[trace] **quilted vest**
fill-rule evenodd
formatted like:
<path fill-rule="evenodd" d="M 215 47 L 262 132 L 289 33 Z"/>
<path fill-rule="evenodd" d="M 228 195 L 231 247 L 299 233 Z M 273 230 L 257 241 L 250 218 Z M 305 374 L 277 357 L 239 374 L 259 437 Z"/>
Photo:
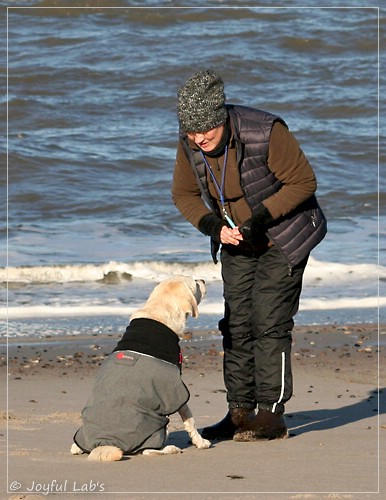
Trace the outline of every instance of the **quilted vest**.
<path fill-rule="evenodd" d="M 270 136 L 273 124 L 278 121 L 287 126 L 281 118 L 267 112 L 242 106 L 227 104 L 233 136 L 236 142 L 237 158 L 240 171 L 241 185 L 246 199 L 253 213 L 262 201 L 279 190 L 282 184 L 268 168 L 268 152 Z M 282 251 L 291 268 L 308 256 L 310 252 L 324 237 L 327 231 L 327 225 L 325 217 L 314 194 L 312 196 L 287 215 L 275 221 L 275 225 L 267 230 L 269 239 Z M 212 202 L 207 183 L 206 166 L 199 151 L 192 151 L 189 147 L 187 137 L 182 135 L 181 140 L 194 172 L 204 201 L 212 211 L 221 217 L 216 206 Z M 217 262 L 216 255 L 219 248 L 219 244 L 211 240 L 213 262 Z"/>

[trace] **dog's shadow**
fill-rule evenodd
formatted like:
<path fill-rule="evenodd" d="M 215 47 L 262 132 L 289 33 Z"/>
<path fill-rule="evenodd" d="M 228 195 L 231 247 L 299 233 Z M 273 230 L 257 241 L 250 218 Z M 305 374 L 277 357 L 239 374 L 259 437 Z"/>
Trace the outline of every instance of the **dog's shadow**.
<path fill-rule="evenodd" d="M 188 435 L 185 430 L 180 430 L 178 431 L 172 431 L 169 433 L 166 445 L 174 445 L 181 449 L 181 451 L 183 451 L 188 448 L 192 446 L 194 447 Z"/>
<path fill-rule="evenodd" d="M 370 390 L 368 397 L 351 405 L 333 409 L 320 409 L 286 414 L 286 418 L 290 436 L 295 437 L 307 432 L 321 431 L 340 427 L 352 423 L 369 418 L 378 413 L 382 414 L 386 413 L 386 388 Z"/>

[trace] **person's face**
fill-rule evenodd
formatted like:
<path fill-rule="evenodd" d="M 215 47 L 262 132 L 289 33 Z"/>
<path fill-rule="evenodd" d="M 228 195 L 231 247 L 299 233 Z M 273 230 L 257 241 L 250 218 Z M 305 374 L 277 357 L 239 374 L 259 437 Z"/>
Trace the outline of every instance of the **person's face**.
<path fill-rule="evenodd" d="M 206 152 L 210 152 L 214 150 L 219 144 L 221 140 L 223 133 L 224 129 L 224 125 L 220 125 L 216 127 L 205 132 L 191 132 L 187 133 L 188 138 L 196 143 L 202 150 Z"/>

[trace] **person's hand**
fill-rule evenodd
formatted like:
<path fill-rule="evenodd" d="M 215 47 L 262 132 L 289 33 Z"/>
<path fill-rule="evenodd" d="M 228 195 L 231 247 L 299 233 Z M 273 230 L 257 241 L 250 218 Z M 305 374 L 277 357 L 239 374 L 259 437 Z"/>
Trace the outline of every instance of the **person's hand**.
<path fill-rule="evenodd" d="M 222 244 L 227 244 L 238 245 L 241 240 L 242 242 L 243 238 L 243 237 L 238 228 L 239 227 L 236 227 L 232 229 L 226 226 L 223 226 L 220 233 L 220 240 Z"/>
<path fill-rule="evenodd" d="M 250 242 L 255 245 L 259 245 L 259 241 L 266 233 L 267 229 L 273 225 L 274 221 L 270 213 L 266 207 L 262 204 L 261 204 L 255 211 L 252 217 L 246 221 L 240 226 L 239 230 L 242 235 L 244 240 Z"/>

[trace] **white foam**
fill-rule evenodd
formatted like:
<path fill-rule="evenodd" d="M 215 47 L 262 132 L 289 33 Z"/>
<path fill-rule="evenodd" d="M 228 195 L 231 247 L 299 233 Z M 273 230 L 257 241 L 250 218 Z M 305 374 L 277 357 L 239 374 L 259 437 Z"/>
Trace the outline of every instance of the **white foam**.
<path fill-rule="evenodd" d="M 109 263 L 103 264 L 96 264 L 45 266 L 28 266 L 0 268 L 0 282 L 25 283 L 29 284 L 56 283 L 87 282 L 102 280 L 109 274 L 114 273 L 119 277 L 129 276 L 157 282 L 167 278 L 173 275 L 187 274 L 191 274 L 198 278 L 205 277 L 206 281 L 221 280 L 220 267 L 210 263 L 183 263 L 155 261 L 149 261 L 126 263 L 111 261 Z"/>
<path fill-rule="evenodd" d="M 55 266 L 28 266 L 0 268 L 0 282 L 27 283 L 56 283 L 89 282 L 102 280 L 111 273 L 115 273 L 119 277 L 129 276 L 157 282 L 174 275 L 185 274 L 192 275 L 197 278 L 203 278 L 209 282 L 216 281 L 221 281 L 221 266 L 208 262 L 197 263 L 152 261 L 137 261 L 128 263 L 111 261 L 107 263 L 100 264 L 59 265 Z M 311 256 L 305 272 L 305 282 L 312 284 L 319 281 L 325 285 L 340 282 L 354 282 L 375 280 L 379 278 L 386 278 L 386 266 L 377 266 L 376 264 L 356 263 L 349 264 L 324 261 L 319 261 Z"/>
<path fill-rule="evenodd" d="M 105 306 L 101 305 L 95 306 L 43 306 L 36 306 L 22 307 L 18 306 L 5 308 L 0 308 L 0 319 L 6 320 L 29 318 L 68 317 L 77 317 L 116 316 L 122 316 L 129 317 L 138 306 L 121 306 L 113 305 Z M 386 297 L 380 297 L 375 296 L 362 298 L 343 297 L 338 299 L 301 299 L 299 311 L 314 310 L 360 309 L 382 307 L 386 306 Z M 205 301 L 200 306 L 200 315 L 222 315 L 224 306 L 222 301 Z"/>
<path fill-rule="evenodd" d="M 91 264 L 19 267 L 0 269 L 0 281 L 28 285 L 19 287 L 10 287 L 8 308 L 0 308 L 0 319 L 35 318 L 57 318 L 105 316 L 120 316 L 129 317 L 132 311 L 144 303 L 153 284 L 171 276 L 182 274 L 205 279 L 208 285 L 208 293 L 199 310 L 202 315 L 223 315 L 221 267 L 210 262 L 191 262 L 137 261 L 128 263 L 111 261 L 103 264 Z M 378 280 L 386 277 L 386 267 L 367 263 L 347 264 L 317 260 L 311 256 L 306 270 L 302 295 L 300 302 L 300 311 L 345 310 L 378 308 L 386 306 L 386 297 L 378 297 Z M 123 286 L 114 287 L 103 282 L 96 287 L 87 285 L 93 282 L 101 281 L 111 273 L 122 280 Z"/>
<path fill-rule="evenodd" d="M 357 298 L 347 297 L 343 297 L 335 299 L 301 299 L 299 310 L 326 310 L 349 309 L 354 309 L 377 308 L 386 306 L 386 297 L 379 297 L 376 296 L 372 297 Z"/>
<path fill-rule="evenodd" d="M 344 281 L 347 282 L 353 281 L 372 280 L 378 279 L 378 277 L 382 277 L 386 278 L 386 267 L 374 264 L 362 263 L 342 263 L 323 261 L 319 261 L 312 257 L 310 257 L 305 272 L 304 277 L 306 281 L 311 282 L 317 280 L 325 282 L 327 281 L 331 283 Z"/>
<path fill-rule="evenodd" d="M 38 306 L 20 307 L 18 306 L 6 308 L 0 308 L 0 319 L 15 319 L 60 317 L 80 317 L 85 316 L 89 317 L 98 316 L 129 316 L 134 311 L 135 307 L 103 306 L 46 306 Z"/>

